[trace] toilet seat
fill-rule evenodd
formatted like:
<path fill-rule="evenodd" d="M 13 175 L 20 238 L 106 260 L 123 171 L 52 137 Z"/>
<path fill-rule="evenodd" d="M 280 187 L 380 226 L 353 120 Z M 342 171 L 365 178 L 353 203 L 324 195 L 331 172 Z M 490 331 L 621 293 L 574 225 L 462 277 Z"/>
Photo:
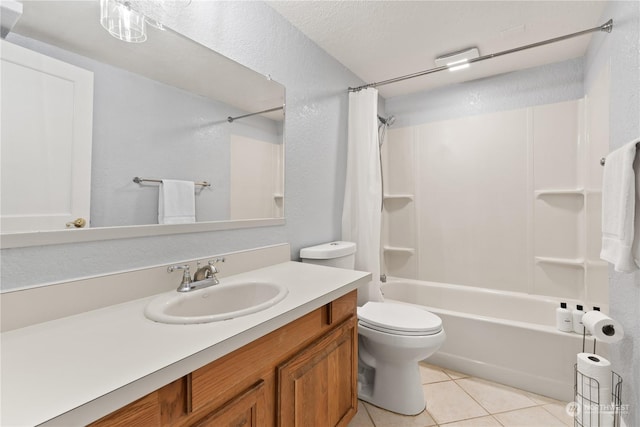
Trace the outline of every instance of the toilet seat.
<path fill-rule="evenodd" d="M 358 307 L 357 312 L 360 326 L 386 333 L 395 335 L 418 336 L 433 335 L 439 333 L 442 329 L 442 322 L 439 317 L 427 311 L 407 305 L 391 303 L 375 302 L 368 302 L 361 307 Z"/>

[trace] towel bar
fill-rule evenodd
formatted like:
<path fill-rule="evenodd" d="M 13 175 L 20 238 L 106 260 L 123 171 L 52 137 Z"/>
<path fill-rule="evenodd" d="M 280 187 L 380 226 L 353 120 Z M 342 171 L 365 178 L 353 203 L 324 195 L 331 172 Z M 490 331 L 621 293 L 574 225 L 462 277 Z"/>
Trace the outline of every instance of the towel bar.
<path fill-rule="evenodd" d="M 137 177 L 133 177 L 133 182 L 140 184 L 144 182 L 147 182 L 162 183 L 162 179 L 148 179 Z M 210 187 L 211 185 L 209 182 L 205 181 L 201 182 L 194 182 L 194 185 L 199 185 L 205 187 Z"/>

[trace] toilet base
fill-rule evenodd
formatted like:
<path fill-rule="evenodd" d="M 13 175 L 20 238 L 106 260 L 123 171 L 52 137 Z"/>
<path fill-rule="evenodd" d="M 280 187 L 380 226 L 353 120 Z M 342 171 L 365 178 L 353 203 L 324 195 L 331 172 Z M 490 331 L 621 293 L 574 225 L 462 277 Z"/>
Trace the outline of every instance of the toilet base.
<path fill-rule="evenodd" d="M 358 388 L 358 397 L 362 400 L 389 411 L 404 415 L 417 415 L 424 411 L 426 406 L 418 363 L 404 363 L 400 365 L 381 362 L 376 362 L 377 367 L 373 368 L 359 361 Z"/>

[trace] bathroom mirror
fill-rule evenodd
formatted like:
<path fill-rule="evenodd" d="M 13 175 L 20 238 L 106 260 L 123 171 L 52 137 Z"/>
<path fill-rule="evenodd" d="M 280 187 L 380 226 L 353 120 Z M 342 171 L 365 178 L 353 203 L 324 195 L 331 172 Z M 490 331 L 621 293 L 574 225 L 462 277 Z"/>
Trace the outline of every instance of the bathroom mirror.
<path fill-rule="evenodd" d="M 223 56 L 153 21 L 147 21 L 147 40 L 142 43 L 127 43 L 112 37 L 100 24 L 100 1 L 25 1 L 23 14 L 3 43 L 3 47 L 9 43 L 38 64 L 52 60 L 55 67 L 69 65 L 73 73 L 85 74 L 81 83 L 45 70 L 46 79 L 63 80 L 64 84 L 53 83 L 54 90 L 45 90 L 46 94 L 61 92 L 70 81 L 73 88 L 85 86 L 85 95 L 74 93 L 37 103 L 36 112 L 15 107 L 27 104 L 30 91 L 19 88 L 10 99 L 10 87 L 20 87 L 12 79 L 9 65 L 19 67 L 14 74 L 24 76 L 35 68 L 3 57 L 2 104 L 2 174 L 2 248 L 11 247 L 282 224 L 284 216 L 284 115 L 285 90 L 282 85 Z M 158 225 L 159 183 L 162 178 L 195 181 L 196 224 Z M 88 211 L 77 214 L 71 211 L 77 191 L 84 194 Z M 51 140 L 51 123 L 58 124 L 60 142 Z M 80 143 L 86 146 L 79 162 L 72 153 Z M 53 211 L 53 217 L 34 223 L 29 221 L 35 217 L 48 215 L 47 211 Z M 87 228 L 77 228 L 72 222 L 77 218 L 85 219 Z M 5 141 L 20 141 L 21 149 L 7 147 Z M 4 115 L 14 109 L 22 122 Z M 73 185 L 85 188 L 69 190 Z M 64 125 L 65 113 L 70 124 Z"/>

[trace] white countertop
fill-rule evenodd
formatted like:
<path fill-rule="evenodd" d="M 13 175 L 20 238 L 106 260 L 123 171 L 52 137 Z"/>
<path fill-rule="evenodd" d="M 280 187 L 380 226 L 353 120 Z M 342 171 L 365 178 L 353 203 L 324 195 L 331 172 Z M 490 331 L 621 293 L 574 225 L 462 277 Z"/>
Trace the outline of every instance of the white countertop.
<path fill-rule="evenodd" d="M 205 324 L 177 325 L 157 323 L 147 319 L 143 314 L 144 308 L 153 296 L 7 332 L 1 334 L 1 406 L 0 425 L 6 426 L 39 425 L 76 425 L 91 422 L 252 341 L 355 289 L 369 280 L 370 274 L 356 271 L 331 268 L 295 262 L 287 262 L 221 279 L 222 286 L 228 279 L 266 280 L 283 284 L 290 292 L 283 301 L 261 312 L 230 320 Z"/>

